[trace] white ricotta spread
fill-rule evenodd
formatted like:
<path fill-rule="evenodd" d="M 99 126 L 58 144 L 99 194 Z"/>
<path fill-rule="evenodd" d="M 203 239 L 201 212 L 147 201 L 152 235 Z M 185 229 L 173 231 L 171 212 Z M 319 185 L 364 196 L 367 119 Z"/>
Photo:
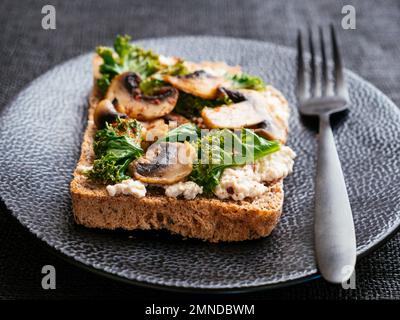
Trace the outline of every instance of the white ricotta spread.
<path fill-rule="evenodd" d="M 177 60 L 175 57 L 170 57 L 162 55 L 159 55 L 159 62 L 164 65 L 170 66 L 176 64 Z"/>
<path fill-rule="evenodd" d="M 110 196 L 113 196 L 121 194 L 126 195 L 132 195 L 138 198 L 143 198 L 146 194 L 146 186 L 141 182 L 137 180 L 129 179 L 128 179 L 113 185 L 109 185 L 105 188 Z"/>
<path fill-rule="evenodd" d="M 208 67 L 204 67 L 203 69 L 206 73 L 216 77 L 219 77 L 223 76 L 227 73 L 226 69 L 214 67 L 215 68 Z"/>
<path fill-rule="evenodd" d="M 248 197 L 257 197 L 263 194 L 267 189 L 260 181 L 254 172 L 250 165 L 246 165 L 242 167 L 233 168 L 229 168 L 225 169 L 220 180 L 220 184 L 216 188 L 214 192 L 218 198 L 223 199 L 231 198 L 234 200 L 242 200 Z"/>
<path fill-rule="evenodd" d="M 189 181 L 185 182 L 178 182 L 178 183 L 167 186 L 165 190 L 165 195 L 169 197 L 175 197 L 175 198 L 181 195 L 185 198 L 185 199 L 190 200 L 194 199 L 197 195 L 202 193 L 203 192 L 203 188 L 195 183 L 196 182 Z"/>
<path fill-rule="evenodd" d="M 271 154 L 261 158 L 255 161 L 254 170 L 255 175 L 259 177 L 262 182 L 268 182 L 283 178 L 284 178 L 292 172 L 294 161 L 296 154 L 290 147 L 286 146 L 281 146 L 280 150 Z"/>
<path fill-rule="evenodd" d="M 255 163 L 246 165 L 241 167 L 229 168 L 225 169 L 220 179 L 220 183 L 216 188 L 214 193 L 218 198 L 223 199 L 231 198 L 234 200 L 242 200 L 248 197 L 251 198 L 255 198 L 260 196 L 267 191 L 267 187 L 264 184 L 264 182 L 270 182 L 279 179 L 284 178 L 292 172 L 295 154 L 293 150 L 286 146 L 281 146 L 280 150 L 255 161 Z"/>

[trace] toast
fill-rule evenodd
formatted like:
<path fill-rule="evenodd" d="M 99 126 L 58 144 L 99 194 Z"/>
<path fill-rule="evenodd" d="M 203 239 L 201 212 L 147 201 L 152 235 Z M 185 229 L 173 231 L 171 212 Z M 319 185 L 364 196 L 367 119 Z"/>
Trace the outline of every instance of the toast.
<path fill-rule="evenodd" d="M 227 242 L 249 240 L 264 237 L 270 234 L 277 224 L 281 215 L 284 197 L 283 184 L 283 177 L 265 183 L 262 195 L 252 198 L 248 197 L 238 200 L 220 198 L 208 195 L 199 195 L 192 199 L 187 199 L 180 197 L 167 197 L 163 189 L 158 186 L 148 185 L 146 196 L 142 197 L 135 197 L 131 195 L 119 194 L 111 196 L 103 183 L 91 180 L 83 173 L 82 168 L 86 168 L 91 166 L 96 157 L 93 148 L 94 139 L 97 129 L 94 117 L 95 110 L 101 98 L 99 91 L 95 85 L 89 100 L 88 123 L 83 139 L 80 158 L 70 185 L 74 218 L 77 223 L 89 228 L 137 230 L 164 229 L 187 238 L 196 238 L 215 243 L 221 241 Z M 281 93 L 271 86 L 267 86 L 267 91 L 281 102 L 282 110 L 272 113 L 275 121 L 284 130 L 284 136 L 280 138 L 285 142 L 288 130 L 287 116 L 289 111 L 287 102 Z"/>
<path fill-rule="evenodd" d="M 268 191 L 261 197 L 254 200 L 248 200 L 238 201 L 201 197 L 191 200 L 169 198 L 155 190 L 143 198 L 137 198 L 121 195 L 112 197 L 108 195 L 104 185 L 93 183 L 79 172 L 79 166 L 89 166 L 94 160 L 93 145 L 93 139 L 96 129 L 93 119 L 93 113 L 98 99 L 95 89 L 90 98 L 88 125 L 84 135 L 80 159 L 70 187 L 75 221 L 79 224 L 91 228 L 136 230 L 165 229 L 188 238 L 197 238 L 211 242 L 228 241 L 243 241 L 268 236 L 277 224 L 281 215 L 284 196 L 282 179 L 268 186 Z"/>

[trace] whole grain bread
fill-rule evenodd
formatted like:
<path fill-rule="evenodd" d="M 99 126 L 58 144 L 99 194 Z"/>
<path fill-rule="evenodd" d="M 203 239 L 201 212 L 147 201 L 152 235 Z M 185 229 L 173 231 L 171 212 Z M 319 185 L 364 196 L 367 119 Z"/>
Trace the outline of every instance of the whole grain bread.
<path fill-rule="evenodd" d="M 79 224 L 92 228 L 133 230 L 166 229 L 173 233 L 179 234 L 185 237 L 202 239 L 210 242 L 229 241 L 239 241 L 259 238 L 269 235 L 278 222 L 281 215 L 284 196 L 282 180 L 270 184 L 264 195 L 258 198 L 240 201 L 218 199 L 199 196 L 192 200 L 166 197 L 160 190 L 148 188 L 146 196 L 142 198 L 126 195 L 109 196 L 104 185 L 92 182 L 83 175 L 80 168 L 91 165 L 94 159 L 93 146 L 93 138 L 97 129 L 93 121 L 93 112 L 99 98 L 95 88 L 89 100 L 89 108 L 88 125 L 84 135 L 82 146 L 81 155 L 70 186 L 75 221 Z M 267 90 L 282 102 L 285 110 L 280 110 L 278 122 L 287 129 L 287 117 L 282 116 L 282 111 L 288 112 L 287 101 L 276 89 L 267 86 Z"/>

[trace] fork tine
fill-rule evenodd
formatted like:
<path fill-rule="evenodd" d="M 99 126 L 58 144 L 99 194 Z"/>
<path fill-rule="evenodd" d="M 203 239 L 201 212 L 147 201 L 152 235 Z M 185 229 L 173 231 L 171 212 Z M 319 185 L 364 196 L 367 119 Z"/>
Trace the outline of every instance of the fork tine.
<path fill-rule="evenodd" d="M 316 96 L 320 96 L 320 92 L 321 84 L 320 80 L 318 76 L 317 65 L 316 59 L 314 42 L 313 37 L 313 33 L 311 28 L 309 28 L 309 45 L 311 57 L 310 64 L 311 72 L 310 89 L 311 95 Z"/>
<path fill-rule="evenodd" d="M 297 95 L 299 100 L 301 101 L 306 99 L 308 95 L 307 96 L 306 87 L 306 73 L 304 60 L 303 41 L 303 36 L 301 30 L 298 31 L 297 46 Z"/>
<path fill-rule="evenodd" d="M 335 31 L 333 25 L 330 25 L 331 35 L 332 44 L 332 48 L 334 64 L 334 73 L 336 86 L 336 90 L 337 94 L 344 98 L 348 99 L 348 93 L 343 74 L 343 64 L 338 44 Z"/>
<path fill-rule="evenodd" d="M 333 90 L 332 83 L 329 79 L 329 75 L 328 77 L 329 72 L 328 67 L 327 58 L 325 46 L 325 42 L 323 29 L 320 25 L 319 30 L 320 46 L 321 50 L 322 64 L 322 83 L 321 88 L 322 86 L 321 92 L 322 90 L 323 95 L 330 96 L 328 95 L 333 95 Z"/>

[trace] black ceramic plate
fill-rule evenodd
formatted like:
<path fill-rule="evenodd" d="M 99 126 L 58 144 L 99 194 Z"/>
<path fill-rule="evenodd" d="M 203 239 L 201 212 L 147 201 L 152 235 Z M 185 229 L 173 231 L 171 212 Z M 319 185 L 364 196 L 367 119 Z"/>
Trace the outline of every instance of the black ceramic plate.
<path fill-rule="evenodd" d="M 269 238 L 230 244 L 211 244 L 195 240 L 186 240 L 161 232 L 109 232 L 85 229 L 74 224 L 72 216 L 69 183 L 80 152 L 81 139 L 86 123 L 87 98 L 92 85 L 91 54 L 80 56 L 53 69 L 36 80 L 18 95 L 16 99 L 3 110 L 0 120 L 0 191 L 1 197 L 16 218 L 34 234 L 71 260 L 96 271 L 138 284 L 179 289 L 207 290 L 245 290 L 288 284 L 315 277 L 317 273 L 313 251 L 313 198 L 316 151 L 315 133 L 307 128 L 299 119 L 294 94 L 295 66 L 295 54 L 293 50 L 266 43 L 235 39 L 200 37 L 183 37 L 140 41 L 141 45 L 167 55 L 177 55 L 192 60 L 222 60 L 233 65 L 240 64 L 248 72 L 262 77 L 284 93 L 292 107 L 290 139 L 288 143 L 298 154 L 293 174 L 285 182 L 285 202 L 282 220 Z M 356 227 L 358 254 L 366 253 L 394 231 L 400 223 L 400 113 L 396 106 L 378 90 L 351 72 L 346 72 L 351 98 L 350 111 L 334 132 L 347 184 Z"/>

